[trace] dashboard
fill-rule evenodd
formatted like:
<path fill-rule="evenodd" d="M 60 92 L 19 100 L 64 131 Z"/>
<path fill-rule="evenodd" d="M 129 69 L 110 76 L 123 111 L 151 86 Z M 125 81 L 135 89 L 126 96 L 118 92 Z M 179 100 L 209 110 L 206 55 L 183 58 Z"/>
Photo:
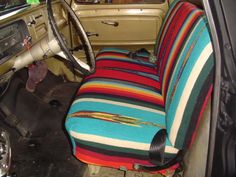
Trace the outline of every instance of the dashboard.
<path fill-rule="evenodd" d="M 12 56 L 16 54 L 24 48 L 24 44 L 23 43 L 25 37 L 30 36 L 26 24 L 23 20 L 18 20 L 16 21 L 11 23 L 7 25 L 0 27 L 0 64 L 4 63 L 8 59 Z"/>
<path fill-rule="evenodd" d="M 50 31 L 48 25 L 47 9 L 45 3 L 41 3 L 40 5 L 36 5 L 23 8 L 19 10 L 13 14 L 8 14 L 8 16 L 1 16 L 0 25 L 0 75 L 4 74 L 11 70 L 14 70 L 17 62 L 21 64 L 17 70 L 36 60 L 40 60 L 44 56 L 48 49 L 44 47 L 44 44 L 49 45 L 49 35 Z M 59 28 L 63 30 L 67 26 L 66 32 L 69 33 L 67 22 L 67 18 L 65 13 L 59 1 L 53 1 L 53 11 L 56 22 Z M 25 59 L 29 57 L 31 59 Z M 64 35 L 68 36 L 69 34 Z M 27 62 L 24 61 L 28 60 Z"/>

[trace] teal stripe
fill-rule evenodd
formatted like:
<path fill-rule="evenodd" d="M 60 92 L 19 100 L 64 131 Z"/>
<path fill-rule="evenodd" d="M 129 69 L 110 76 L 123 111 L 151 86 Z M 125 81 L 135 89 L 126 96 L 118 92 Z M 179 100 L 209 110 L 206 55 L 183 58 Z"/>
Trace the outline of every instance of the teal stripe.
<path fill-rule="evenodd" d="M 160 128 L 156 126 L 153 126 L 141 124 L 140 127 L 121 124 L 87 118 L 67 118 L 66 123 L 67 130 L 73 130 L 76 132 L 85 133 L 112 138 L 137 142 L 150 143 L 152 139 L 155 134 Z M 120 114 L 126 116 L 138 118 L 142 121 L 149 122 L 153 122 L 165 126 L 165 117 L 162 115 L 156 113 L 152 113 L 148 111 L 138 110 L 139 109 L 128 108 L 116 105 L 94 102 L 89 102 L 85 101 L 73 105 L 70 110 L 69 114 L 79 111 L 94 111 L 101 112 L 99 111 L 104 110 L 107 112 L 115 114 Z"/>
<path fill-rule="evenodd" d="M 142 66 L 142 65 L 147 66 L 153 68 L 157 67 L 156 66 L 156 65 L 147 61 L 141 60 L 137 60 L 129 58 L 117 58 L 117 56 L 111 56 L 113 55 L 108 56 L 104 56 L 102 55 L 96 58 L 97 61 L 106 59 L 108 60 L 115 61 L 119 61 L 131 63 L 138 64 Z"/>
<path fill-rule="evenodd" d="M 186 57 L 188 52 L 189 52 L 190 48 L 193 44 L 193 43 L 197 38 L 199 35 L 201 31 L 206 25 L 203 18 L 202 18 L 197 25 L 195 29 L 194 28 L 190 35 L 188 41 L 185 41 L 188 43 L 185 43 L 179 56 L 178 57 L 178 63 L 176 63 L 175 68 L 172 74 L 168 89 L 166 103 L 166 108 L 168 108 L 170 103 L 170 93 L 172 93 L 178 74 L 180 71 L 182 65 Z"/>
<path fill-rule="evenodd" d="M 148 58 L 146 59 L 148 59 L 150 54 L 145 52 L 141 52 L 143 53 L 136 53 L 138 57 Z"/>
<path fill-rule="evenodd" d="M 131 51 L 125 49 L 112 47 L 107 47 L 102 49 L 101 48 L 100 52 L 115 52 L 120 53 L 127 54 Z"/>
<path fill-rule="evenodd" d="M 95 119 L 85 118 L 71 118 L 67 119 L 66 124 L 67 130 L 72 130 L 76 132 L 87 134 L 95 135 L 109 138 L 121 140 L 125 140 L 133 142 L 147 143 L 150 144 L 154 135 L 157 134 L 155 133 L 161 129 L 157 127 L 143 125 L 143 126 L 139 128 L 134 126 L 129 126 L 121 124 L 104 121 L 99 120 Z"/>
<path fill-rule="evenodd" d="M 206 45 L 210 42 L 210 39 L 209 34 L 207 30 L 204 30 L 200 39 L 201 40 L 198 40 L 192 52 L 186 65 L 182 74 L 181 79 L 180 79 L 175 92 L 171 101 L 170 107 L 167 110 L 168 115 L 167 116 L 167 131 L 170 132 L 176 113 L 179 103 L 179 101 L 183 93 L 182 92 L 184 89 L 189 76 L 197 60 L 197 59 L 201 59 L 199 57 L 201 53 L 204 49 Z"/>
<path fill-rule="evenodd" d="M 179 148 L 183 148 L 184 143 L 186 140 L 186 136 L 193 136 L 189 134 L 186 133 L 188 133 L 187 131 L 192 121 L 192 115 L 197 112 L 199 115 L 201 107 L 199 107 L 200 109 L 198 110 L 196 110 L 195 105 L 198 104 L 198 99 L 200 96 L 204 96 L 205 97 L 207 95 L 201 95 L 201 94 L 205 93 L 201 91 L 205 84 L 206 85 L 208 84 L 210 87 L 211 83 L 208 79 L 208 83 L 206 83 L 206 81 L 208 78 L 208 77 L 212 70 L 214 64 L 214 60 L 213 55 L 211 55 L 206 63 L 203 68 L 193 88 L 189 99 L 184 112 L 183 117 L 180 128 L 179 129 L 178 134 L 176 138 L 176 142 L 175 146 Z M 209 86 L 208 88 L 204 88 L 206 92 L 207 91 L 209 90 Z"/>
<path fill-rule="evenodd" d="M 147 111 L 134 108 L 126 107 L 117 105 L 113 105 L 108 103 L 95 102 L 87 101 L 82 101 L 84 102 L 74 103 L 68 113 L 69 115 L 78 111 L 82 111 L 87 110 L 100 112 L 102 111 L 114 114 L 117 114 L 130 117 L 135 117 L 140 119 L 141 120 L 149 122 L 153 122 L 158 124 L 165 125 L 165 115 L 157 113 L 154 113 L 147 110 Z"/>

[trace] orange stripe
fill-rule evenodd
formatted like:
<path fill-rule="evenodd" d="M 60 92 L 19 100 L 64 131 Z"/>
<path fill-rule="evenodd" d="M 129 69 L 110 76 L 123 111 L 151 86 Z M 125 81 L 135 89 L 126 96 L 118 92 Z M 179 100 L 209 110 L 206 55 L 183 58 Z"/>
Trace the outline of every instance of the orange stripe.
<path fill-rule="evenodd" d="M 103 84 L 97 83 L 98 84 L 90 83 L 88 84 L 86 84 L 82 86 L 80 91 L 84 91 L 82 90 L 90 88 L 93 89 L 93 88 L 98 89 L 104 89 L 118 91 L 122 91 L 134 94 L 142 95 L 150 97 L 157 97 L 158 99 L 162 99 L 162 96 L 156 93 L 152 93 L 144 90 L 140 90 L 133 88 L 127 88 L 129 87 L 115 85 L 115 86 L 110 84 L 106 84 L 102 83 Z"/>
<path fill-rule="evenodd" d="M 161 95 L 153 93 L 147 93 L 144 91 L 140 91 L 133 89 L 122 87 L 118 87 L 118 88 L 111 85 L 95 84 L 94 85 L 90 85 L 82 86 L 79 92 L 79 93 L 92 92 L 97 93 L 95 92 L 106 93 L 110 93 L 114 95 L 119 95 L 124 96 L 131 97 L 145 101 L 147 101 L 158 104 L 163 105 L 164 105 L 163 97 Z"/>

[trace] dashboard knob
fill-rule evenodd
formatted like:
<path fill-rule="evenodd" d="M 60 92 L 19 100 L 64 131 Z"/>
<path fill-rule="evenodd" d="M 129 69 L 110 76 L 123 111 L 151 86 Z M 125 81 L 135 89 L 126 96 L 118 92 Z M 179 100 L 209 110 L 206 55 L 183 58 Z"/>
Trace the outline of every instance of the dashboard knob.
<path fill-rule="evenodd" d="M 28 22 L 27 25 L 27 26 L 31 26 L 36 24 L 36 21 L 34 20 L 32 20 Z"/>

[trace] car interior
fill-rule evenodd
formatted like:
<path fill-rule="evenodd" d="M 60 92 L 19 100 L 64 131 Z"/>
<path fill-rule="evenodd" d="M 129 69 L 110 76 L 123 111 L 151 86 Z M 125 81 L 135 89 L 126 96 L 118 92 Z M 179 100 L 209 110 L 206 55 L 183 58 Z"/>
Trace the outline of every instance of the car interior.
<path fill-rule="evenodd" d="M 31 2 L 18 0 L 9 1 L 0 7 L 5 9 L 0 12 L 0 158 L 0 177 L 6 176 L 49 177 L 125 177 L 194 176 L 199 177 L 205 175 L 209 137 L 211 110 L 211 101 L 214 84 L 214 73 L 215 61 L 208 21 L 201 1 L 193 0 L 54 0 Z"/>

